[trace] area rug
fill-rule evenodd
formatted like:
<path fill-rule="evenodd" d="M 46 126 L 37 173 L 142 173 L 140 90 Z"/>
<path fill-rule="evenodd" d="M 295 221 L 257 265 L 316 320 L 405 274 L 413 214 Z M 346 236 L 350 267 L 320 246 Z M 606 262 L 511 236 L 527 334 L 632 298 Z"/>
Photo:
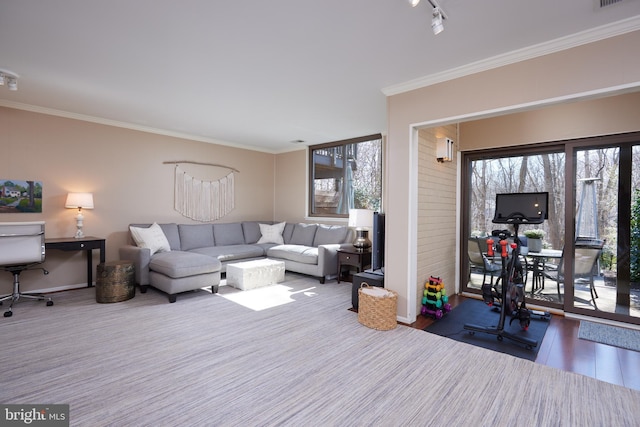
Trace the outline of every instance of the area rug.
<path fill-rule="evenodd" d="M 477 332 L 473 334 L 463 328 L 465 324 L 494 327 L 498 325 L 500 315 L 498 311 L 488 306 L 481 301 L 472 299 L 466 299 L 443 317 L 424 329 L 425 331 L 491 350 L 534 361 L 536 357 L 550 321 L 533 316 L 528 330 L 522 330 L 517 319 L 509 326 L 510 316 L 506 317 L 504 330 L 512 334 L 536 340 L 539 344 L 531 349 L 521 344 L 505 338 L 500 342 L 497 336 L 485 333 Z"/>
<path fill-rule="evenodd" d="M 636 351 L 640 351 L 640 331 L 598 323 L 586 321 L 581 321 L 578 334 L 578 338 Z"/>
<path fill-rule="evenodd" d="M 47 308 L 42 302 L 19 302 L 12 317 L 0 319 L 2 381 L 0 385 L 0 425 L 20 425 L 2 421 L 4 404 L 69 404 L 71 426 L 222 426 L 226 427 L 407 426 L 441 425 L 446 426 L 637 426 L 640 418 L 640 391 L 469 345 L 401 325 L 390 331 L 378 331 L 359 324 L 356 314 L 347 310 L 351 305 L 351 286 L 330 281 L 321 285 L 316 278 L 286 273 L 286 303 L 256 310 L 222 296 L 246 292 L 223 286 L 219 295 L 203 289 L 181 295 L 170 305 L 165 294 L 153 289 L 121 303 L 96 304 L 94 287 L 51 294 L 56 304 Z"/>

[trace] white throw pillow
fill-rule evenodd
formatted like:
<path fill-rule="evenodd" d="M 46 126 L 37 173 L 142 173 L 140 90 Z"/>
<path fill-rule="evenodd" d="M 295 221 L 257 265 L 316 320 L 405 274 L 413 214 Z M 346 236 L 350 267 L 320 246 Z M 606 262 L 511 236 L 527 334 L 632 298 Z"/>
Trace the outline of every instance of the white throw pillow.
<path fill-rule="evenodd" d="M 257 243 L 268 243 L 283 244 L 284 242 L 282 234 L 284 230 L 286 223 L 282 222 L 277 224 L 272 225 L 264 224 L 259 224 L 260 229 L 262 236 Z"/>
<path fill-rule="evenodd" d="M 152 255 L 157 252 L 167 252 L 171 250 L 170 245 L 162 229 L 155 221 L 150 227 L 146 228 L 134 227 L 130 226 L 130 231 L 134 241 L 138 247 L 149 248 Z"/>

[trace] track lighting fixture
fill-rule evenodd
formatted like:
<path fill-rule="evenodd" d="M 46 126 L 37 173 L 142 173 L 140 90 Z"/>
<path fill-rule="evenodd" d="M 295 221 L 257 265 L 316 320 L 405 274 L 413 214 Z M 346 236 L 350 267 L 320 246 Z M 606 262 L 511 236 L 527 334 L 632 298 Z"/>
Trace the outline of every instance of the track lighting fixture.
<path fill-rule="evenodd" d="M 6 70 L 4 70 L 0 69 L 0 86 L 4 86 L 6 84 L 8 89 L 12 91 L 16 91 L 17 89 L 17 82 L 18 76 L 15 74 Z"/>
<path fill-rule="evenodd" d="M 432 20 L 431 24 L 434 35 L 438 35 L 440 33 L 444 30 L 443 19 L 444 19 L 441 11 L 439 7 L 434 7 L 433 12 Z"/>
<path fill-rule="evenodd" d="M 433 8 L 431 25 L 434 35 L 438 35 L 440 33 L 444 30 L 444 26 L 443 21 L 448 18 L 436 0 L 427 0 Z M 416 7 L 420 2 L 420 0 L 407 0 L 412 7 Z"/>
<path fill-rule="evenodd" d="M 9 78 L 8 81 L 7 86 L 9 90 L 13 91 L 17 91 L 17 79 L 15 78 Z"/>

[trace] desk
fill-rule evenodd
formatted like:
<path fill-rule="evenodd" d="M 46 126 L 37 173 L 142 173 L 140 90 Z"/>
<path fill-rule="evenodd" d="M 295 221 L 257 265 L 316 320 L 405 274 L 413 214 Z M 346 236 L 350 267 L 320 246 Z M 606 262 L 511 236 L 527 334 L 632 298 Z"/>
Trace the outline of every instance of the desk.
<path fill-rule="evenodd" d="M 526 257 L 531 258 L 533 263 L 533 274 L 531 295 L 538 289 L 544 289 L 544 271 L 546 259 L 558 259 L 562 258 L 563 252 L 562 250 L 547 249 L 543 249 L 539 252 L 528 252 Z"/>
<path fill-rule="evenodd" d="M 353 266 L 357 268 L 359 273 L 363 271 L 366 267 L 371 265 L 372 252 L 369 250 L 359 250 L 355 248 L 344 248 L 338 249 L 338 274 L 337 281 L 339 284 L 342 273 L 342 266 Z"/>
<path fill-rule="evenodd" d="M 65 237 L 63 238 L 53 238 L 45 239 L 45 246 L 46 250 L 52 249 L 66 251 L 85 251 L 87 259 L 87 283 L 88 287 L 93 286 L 93 272 L 92 251 L 95 249 L 99 249 L 100 253 L 100 262 L 105 263 L 105 239 L 101 238 L 87 236 L 82 238 Z"/>

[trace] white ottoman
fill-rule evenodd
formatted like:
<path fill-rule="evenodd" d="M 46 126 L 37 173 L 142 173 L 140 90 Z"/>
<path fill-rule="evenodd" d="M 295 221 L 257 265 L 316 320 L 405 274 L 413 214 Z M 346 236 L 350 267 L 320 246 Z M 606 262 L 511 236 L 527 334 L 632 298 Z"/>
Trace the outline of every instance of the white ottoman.
<path fill-rule="evenodd" d="M 227 285 L 243 290 L 247 290 L 278 283 L 284 281 L 285 273 L 285 262 L 268 259 L 257 260 L 228 264 L 226 268 L 226 273 Z"/>

